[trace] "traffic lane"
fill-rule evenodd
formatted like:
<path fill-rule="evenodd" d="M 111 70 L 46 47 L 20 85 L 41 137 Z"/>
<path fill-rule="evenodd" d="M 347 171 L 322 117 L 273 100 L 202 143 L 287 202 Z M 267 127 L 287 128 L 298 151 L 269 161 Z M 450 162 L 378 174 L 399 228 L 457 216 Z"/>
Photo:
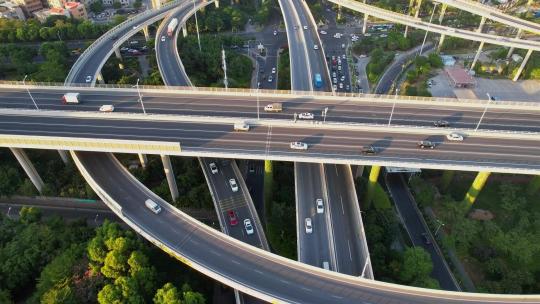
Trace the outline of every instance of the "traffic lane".
<path fill-rule="evenodd" d="M 320 168 L 321 164 L 313 163 L 303 163 L 295 162 L 295 179 L 297 198 L 297 234 L 299 246 L 299 261 L 308 264 L 318 267 L 322 267 L 322 262 L 326 261 L 330 262 L 328 233 L 327 228 L 328 227 L 324 217 L 316 213 L 315 206 L 315 200 L 318 198 L 323 198 L 321 174 Z M 311 218 L 312 222 L 312 233 L 307 233 L 305 227 L 305 218 Z"/>
<path fill-rule="evenodd" d="M 338 130 L 317 130 L 294 128 L 295 134 L 291 134 L 291 128 L 275 127 L 255 127 L 251 132 L 231 132 L 232 127 L 225 125 L 177 123 L 156 123 L 154 127 L 151 122 L 111 121 L 89 120 L 83 125 L 80 119 L 62 118 L 40 118 L 37 123 L 33 117 L 0 116 L 0 134 L 17 134 L 93 138 L 130 139 L 156 141 L 180 142 L 184 151 L 202 149 L 206 151 L 214 150 L 232 151 L 257 154 L 275 153 L 280 154 L 310 156 L 322 156 L 330 158 L 373 159 L 395 159 L 412 160 L 453 161 L 459 163 L 469 163 L 473 161 L 479 164 L 491 164 L 533 167 L 539 167 L 540 145 L 539 141 L 482 138 L 478 137 L 467 138 L 464 142 L 446 142 L 444 135 L 428 136 L 413 134 L 393 134 L 382 132 Z M 311 145 L 307 151 L 290 150 L 288 143 L 299 140 Z M 380 152 L 374 156 L 360 156 L 361 147 L 372 144 Z M 437 149 L 418 149 L 417 142 L 424 139 L 430 139 L 437 145 Z"/>
<path fill-rule="evenodd" d="M 414 206 L 415 202 L 412 201 L 406 185 L 403 180 L 401 174 L 388 174 L 386 178 L 387 178 L 392 193 L 392 197 L 394 201 L 408 233 L 414 246 L 419 246 L 425 249 L 430 254 L 433 264 L 432 277 L 438 280 L 442 289 L 457 291 L 457 287 L 454 282 L 449 271 L 444 264 L 444 257 L 440 256 L 432 245 L 425 244 L 421 234 L 427 233 L 427 232 L 422 224 L 422 220 L 415 211 Z"/>
<path fill-rule="evenodd" d="M 451 303 L 459 303 L 463 301 L 462 294 L 447 294 L 443 297 L 426 294 L 413 294 L 400 290 L 397 285 L 388 284 L 386 288 L 374 287 L 372 282 L 351 277 L 337 277 L 330 272 L 316 272 L 303 266 L 297 262 L 284 260 L 273 255 L 261 255 L 257 252 L 241 246 L 219 232 L 192 221 L 182 213 L 174 212 L 163 204 L 163 211 L 158 215 L 152 214 L 144 205 L 144 199 L 151 198 L 162 204 L 159 198 L 134 180 L 125 170 L 109 170 L 113 166 L 119 166 L 109 158 L 108 154 L 87 152 L 77 152 L 82 163 L 99 186 L 121 205 L 123 214 L 137 224 L 141 228 L 186 257 L 212 271 L 232 279 L 237 283 L 276 297 L 292 303 L 352 303 L 388 303 L 392 301 L 403 303 Z M 495 295 L 470 301 L 468 303 L 484 303 L 488 301 L 503 303 L 509 301 L 499 295 Z M 109 177 L 118 183 L 108 183 Z"/>
<path fill-rule="evenodd" d="M 120 220 L 113 212 L 108 209 L 104 210 L 96 209 L 53 206 L 49 206 L 26 204 L 16 204 L 2 203 L 0 206 L 0 213 L 12 219 L 19 218 L 19 213 L 23 207 L 33 207 L 39 209 L 44 217 L 54 217 L 58 216 L 66 220 L 71 220 L 86 219 L 86 224 L 95 226 L 100 225 L 106 220 L 118 222 Z"/>
<path fill-rule="evenodd" d="M 336 257 L 337 271 L 341 273 L 357 276 L 361 275 L 362 269 L 360 260 L 363 256 L 360 250 L 361 247 L 360 240 L 354 230 L 358 226 L 354 222 L 353 214 L 354 214 L 353 206 L 354 198 L 350 197 L 350 192 L 345 181 L 347 171 L 343 170 L 343 165 L 325 164 L 325 171 L 327 178 L 329 193 L 329 200 L 327 204 L 330 212 L 333 230 L 335 236 L 334 240 L 336 249 Z"/>
<path fill-rule="evenodd" d="M 354 101 L 330 102 L 326 103 L 306 98 L 286 99 L 267 99 L 263 97 L 259 98 L 260 116 L 267 118 L 292 118 L 293 113 L 312 112 L 317 120 L 321 120 L 321 111 L 328 107 L 327 120 L 341 122 L 376 123 L 387 123 L 392 109 L 392 103 Z M 257 101 L 246 98 L 232 99 L 227 105 L 223 105 L 223 98 L 194 96 L 168 99 L 163 97 L 143 95 L 145 107 L 150 113 L 163 114 L 206 115 L 212 116 L 217 115 L 234 117 L 255 118 L 257 114 Z M 440 119 L 448 121 L 454 127 L 474 128 L 482 114 L 483 107 L 469 108 L 434 105 L 426 105 L 417 107 L 396 103 L 392 120 L 395 124 L 412 125 L 433 125 L 433 122 Z M 45 94 L 32 94 L 40 109 L 63 110 L 97 111 L 102 104 L 111 104 L 115 106 L 115 111 L 124 112 L 142 112 L 141 104 L 138 100 L 138 95 L 124 95 L 118 92 L 116 96 L 112 93 L 107 95 L 97 94 L 81 94 L 81 103 L 76 105 L 62 104 L 61 99 L 63 93 Z M 494 108 L 490 108 L 486 113 L 481 125 L 482 129 L 536 131 L 540 129 L 540 114 L 532 109 L 528 113 L 523 110 L 506 110 Z M 34 109 L 33 104 L 27 93 L 17 92 L 0 94 L 0 104 L 6 108 L 19 108 Z M 268 113 L 263 110 L 264 105 L 277 101 L 283 103 L 284 109 L 283 113 Z"/>

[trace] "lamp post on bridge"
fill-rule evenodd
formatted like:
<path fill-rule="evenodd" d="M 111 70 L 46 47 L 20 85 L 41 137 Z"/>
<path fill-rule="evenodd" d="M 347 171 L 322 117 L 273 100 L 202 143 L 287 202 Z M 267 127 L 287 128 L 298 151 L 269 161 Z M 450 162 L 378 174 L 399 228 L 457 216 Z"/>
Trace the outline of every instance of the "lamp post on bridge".
<path fill-rule="evenodd" d="M 397 87 L 394 100 L 391 112 L 388 123 L 388 125 L 386 126 L 390 127 L 394 111 L 399 91 L 399 87 L 398 89 Z"/>
<path fill-rule="evenodd" d="M 445 226 L 445 224 L 441 222 L 441 221 L 437 219 L 436 221 L 437 221 L 438 226 L 435 231 L 434 234 L 435 238 L 436 237 L 440 229 L 440 228 Z"/>
<path fill-rule="evenodd" d="M 475 129 L 474 128 L 475 133 L 478 129 L 484 117 L 490 103 L 493 99 L 490 95 L 491 94 L 487 93 L 486 94 L 488 98 L 488 102 L 487 102 L 483 112 Z"/>
<path fill-rule="evenodd" d="M 425 35 L 420 49 L 419 54 L 421 57 L 423 50 L 424 46 L 427 38 L 427 36 L 429 32 L 429 28 L 431 24 L 435 11 L 437 7 L 440 3 L 438 2 L 437 1 L 434 5 L 432 12 Z"/>
<path fill-rule="evenodd" d="M 36 108 L 36 110 L 39 110 L 39 108 L 36 102 L 30 92 L 29 88 L 26 86 L 25 81 L 28 75 L 25 75 L 24 79 L 23 77 L 23 85 L 26 89 L 28 94 L 30 97 Z"/>
<path fill-rule="evenodd" d="M 143 103 L 142 96 L 140 91 L 139 84 L 140 79 L 138 78 L 135 86 L 131 86 L 137 88 L 138 95 L 139 97 L 139 101 L 141 105 L 143 112 L 146 115 L 147 114 Z"/>

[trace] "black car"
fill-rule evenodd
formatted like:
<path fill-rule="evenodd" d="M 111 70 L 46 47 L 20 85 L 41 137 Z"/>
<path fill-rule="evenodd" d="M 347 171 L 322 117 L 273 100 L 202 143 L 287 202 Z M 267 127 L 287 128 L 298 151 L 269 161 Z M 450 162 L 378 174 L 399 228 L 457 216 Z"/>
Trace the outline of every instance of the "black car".
<path fill-rule="evenodd" d="M 438 120 L 433 123 L 435 127 L 449 127 L 449 122 L 444 120 Z"/>
<path fill-rule="evenodd" d="M 417 143 L 418 147 L 420 147 L 422 149 L 427 149 L 425 148 L 434 149 L 435 145 L 430 141 L 426 141 L 428 140 L 424 141 L 421 141 Z"/>
<path fill-rule="evenodd" d="M 111 40 L 117 40 L 118 38 L 118 36 L 116 35 L 114 36 L 113 37 L 112 35 Z"/>
<path fill-rule="evenodd" d="M 361 151 L 363 155 L 372 155 L 377 153 L 377 150 L 371 145 L 367 146 L 364 146 Z"/>
<path fill-rule="evenodd" d="M 428 234 L 426 233 L 422 233 L 422 237 L 423 241 L 426 245 L 430 245 L 431 243 L 431 241 Z"/>

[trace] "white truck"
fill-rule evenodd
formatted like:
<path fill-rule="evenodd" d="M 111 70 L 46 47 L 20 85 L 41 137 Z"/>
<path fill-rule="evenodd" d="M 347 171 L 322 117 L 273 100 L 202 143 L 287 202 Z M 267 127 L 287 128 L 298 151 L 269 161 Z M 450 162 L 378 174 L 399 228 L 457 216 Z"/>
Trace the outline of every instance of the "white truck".
<path fill-rule="evenodd" d="M 167 34 L 170 38 L 172 36 L 175 29 L 178 24 L 178 20 L 177 18 L 173 18 L 168 25 L 167 30 Z"/>
<path fill-rule="evenodd" d="M 80 100 L 79 98 L 80 94 L 78 93 L 66 93 L 62 98 L 63 103 L 66 104 L 79 104 Z"/>

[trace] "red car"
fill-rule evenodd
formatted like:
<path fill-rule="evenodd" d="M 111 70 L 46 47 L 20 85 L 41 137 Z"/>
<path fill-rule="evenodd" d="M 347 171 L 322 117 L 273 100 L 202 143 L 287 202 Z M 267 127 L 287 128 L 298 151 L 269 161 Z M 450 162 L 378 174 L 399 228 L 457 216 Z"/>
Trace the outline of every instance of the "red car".
<path fill-rule="evenodd" d="M 235 213 L 233 213 L 235 212 L 231 210 L 227 212 L 229 219 L 230 225 L 233 226 L 237 225 L 238 224 L 238 220 Z"/>

